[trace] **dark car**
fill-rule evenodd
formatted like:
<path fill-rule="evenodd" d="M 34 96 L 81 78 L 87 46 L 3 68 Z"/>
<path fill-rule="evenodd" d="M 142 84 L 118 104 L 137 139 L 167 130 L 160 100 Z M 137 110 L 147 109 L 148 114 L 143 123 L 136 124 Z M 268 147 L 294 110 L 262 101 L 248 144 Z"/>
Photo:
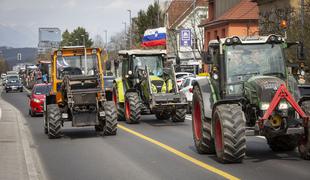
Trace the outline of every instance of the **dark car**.
<path fill-rule="evenodd" d="M 5 88 L 6 92 L 15 91 L 23 92 L 23 86 L 20 80 L 19 76 L 11 75 L 12 76 L 7 76 L 7 80 L 5 86 Z"/>
<path fill-rule="evenodd" d="M 115 77 L 113 76 L 104 76 L 104 87 L 106 95 L 106 98 L 108 101 L 112 101 L 113 83 L 113 82 L 115 79 Z"/>

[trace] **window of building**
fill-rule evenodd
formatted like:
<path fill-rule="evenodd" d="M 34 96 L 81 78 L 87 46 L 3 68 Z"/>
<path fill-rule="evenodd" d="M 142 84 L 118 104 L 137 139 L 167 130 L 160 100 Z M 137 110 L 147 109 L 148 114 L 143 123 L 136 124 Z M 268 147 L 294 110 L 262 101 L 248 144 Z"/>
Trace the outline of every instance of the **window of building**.
<path fill-rule="evenodd" d="M 222 30 L 222 37 L 221 35 L 222 38 L 226 37 L 226 29 L 224 27 Z"/>

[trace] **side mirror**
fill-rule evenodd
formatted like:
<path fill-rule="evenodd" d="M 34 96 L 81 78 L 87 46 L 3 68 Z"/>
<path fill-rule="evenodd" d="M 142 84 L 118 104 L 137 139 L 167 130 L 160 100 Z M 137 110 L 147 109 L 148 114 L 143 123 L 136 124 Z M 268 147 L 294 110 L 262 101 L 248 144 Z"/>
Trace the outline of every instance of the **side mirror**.
<path fill-rule="evenodd" d="M 202 51 L 202 57 L 204 65 L 205 64 L 213 64 L 212 58 L 210 54 L 209 53 L 204 51 L 203 53 Z"/>
<path fill-rule="evenodd" d="M 297 48 L 297 56 L 298 60 L 305 60 L 306 58 L 305 50 L 304 47 L 303 42 L 299 42 L 301 43 L 298 43 Z"/>

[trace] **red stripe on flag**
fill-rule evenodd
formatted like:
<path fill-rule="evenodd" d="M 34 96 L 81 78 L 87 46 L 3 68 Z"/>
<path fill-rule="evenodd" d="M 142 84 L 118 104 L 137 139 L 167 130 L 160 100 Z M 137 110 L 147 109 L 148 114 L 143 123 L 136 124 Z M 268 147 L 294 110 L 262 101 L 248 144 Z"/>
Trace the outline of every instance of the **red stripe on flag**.
<path fill-rule="evenodd" d="M 142 45 L 142 46 L 146 47 L 159 46 L 165 46 L 166 44 L 166 39 L 162 39 L 160 40 L 156 40 L 143 42 Z"/>

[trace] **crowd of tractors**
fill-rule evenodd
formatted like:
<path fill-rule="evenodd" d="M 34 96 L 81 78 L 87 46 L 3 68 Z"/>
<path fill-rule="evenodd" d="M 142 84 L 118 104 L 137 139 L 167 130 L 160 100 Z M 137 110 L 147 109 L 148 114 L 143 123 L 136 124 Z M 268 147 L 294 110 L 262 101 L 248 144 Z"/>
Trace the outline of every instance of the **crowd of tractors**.
<path fill-rule="evenodd" d="M 165 66 L 167 58 L 166 51 L 157 49 L 150 50 L 142 49 L 119 51 L 114 73 L 115 79 L 111 79 L 111 87 L 106 91 L 104 78 L 104 63 L 101 59 L 101 49 L 97 48 L 73 47 L 64 47 L 54 52 L 49 66 L 51 89 L 50 93 L 45 97 L 44 108 L 44 132 L 51 138 L 58 138 L 62 136 L 62 129 L 65 122 L 70 121 L 73 127 L 93 126 L 98 133 L 108 136 L 117 134 L 117 127 L 118 121 L 124 121 L 129 124 L 137 124 L 141 122 L 142 115 L 153 114 L 159 120 L 170 120 L 174 123 L 183 123 L 189 106 L 191 105 L 193 138 L 198 153 L 215 154 L 222 163 L 233 163 L 242 161 L 246 153 L 246 136 L 265 136 L 269 146 L 274 151 L 290 151 L 298 149 L 302 158 L 310 160 L 310 123 L 308 123 L 310 112 L 310 96 L 300 93 L 297 81 L 287 71 L 287 61 L 284 52 L 286 48 L 298 47 L 298 43 L 287 43 L 283 37 L 274 35 L 254 37 L 233 37 L 209 41 L 208 51 L 204 53 L 203 61 L 210 66 L 212 70 L 208 76 L 197 78 L 193 83 L 193 94 L 192 103 L 188 104 L 185 96 L 180 92 L 176 77 L 174 66 Z"/>

